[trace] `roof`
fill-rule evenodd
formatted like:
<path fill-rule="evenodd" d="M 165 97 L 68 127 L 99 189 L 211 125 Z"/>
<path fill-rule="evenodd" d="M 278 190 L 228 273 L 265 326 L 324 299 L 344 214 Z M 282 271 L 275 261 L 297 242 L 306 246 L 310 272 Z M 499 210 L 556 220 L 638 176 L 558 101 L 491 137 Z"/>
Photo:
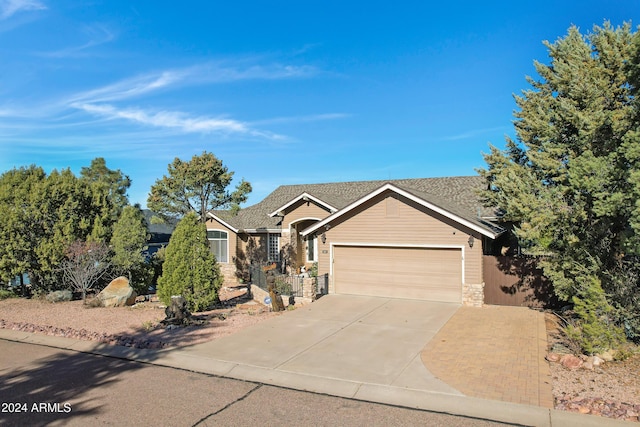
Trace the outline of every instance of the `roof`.
<path fill-rule="evenodd" d="M 165 222 L 157 222 L 151 219 L 154 217 L 158 217 L 156 213 L 148 209 L 143 209 L 142 211 L 150 236 L 149 243 L 165 243 L 169 241 L 169 238 L 173 232 L 177 224 L 178 220 L 176 219 L 171 219 Z"/>
<path fill-rule="evenodd" d="M 237 230 L 279 230 L 281 218 L 270 215 L 305 194 L 312 196 L 339 210 L 348 206 L 387 184 L 390 184 L 468 221 L 492 231 L 497 234 L 501 228 L 481 218 L 495 216 L 495 210 L 484 208 L 477 193 L 486 185 L 481 176 L 463 176 L 459 177 L 425 178 L 393 180 L 359 181 L 316 184 L 283 185 L 277 188 L 259 203 L 242 209 L 235 216 L 229 211 L 212 211 L 212 214 Z"/>

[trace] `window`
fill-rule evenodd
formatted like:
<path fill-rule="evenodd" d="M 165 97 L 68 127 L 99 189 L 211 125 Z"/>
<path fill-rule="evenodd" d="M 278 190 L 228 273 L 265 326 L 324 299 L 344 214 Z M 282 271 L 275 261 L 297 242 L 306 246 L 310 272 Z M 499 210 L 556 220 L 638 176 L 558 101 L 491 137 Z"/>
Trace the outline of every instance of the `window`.
<path fill-rule="evenodd" d="M 268 234 L 268 262 L 279 262 L 280 258 L 279 254 L 280 248 L 280 235 L 276 234 Z"/>
<path fill-rule="evenodd" d="M 228 236 L 227 232 L 218 230 L 207 230 L 207 237 L 209 241 L 210 248 L 216 258 L 217 262 L 228 263 Z"/>
<path fill-rule="evenodd" d="M 313 262 L 317 261 L 317 239 L 314 235 L 314 237 L 308 240 L 307 243 L 307 257 L 306 261 L 309 262 Z"/>

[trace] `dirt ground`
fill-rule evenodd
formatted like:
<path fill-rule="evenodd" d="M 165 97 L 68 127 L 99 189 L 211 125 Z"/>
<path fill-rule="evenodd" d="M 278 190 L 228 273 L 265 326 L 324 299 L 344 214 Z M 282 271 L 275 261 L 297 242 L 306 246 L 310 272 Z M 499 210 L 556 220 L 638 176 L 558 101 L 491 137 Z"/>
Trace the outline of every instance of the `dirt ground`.
<path fill-rule="evenodd" d="M 90 307 L 79 301 L 52 303 L 43 300 L 16 298 L 12 298 L 0 301 L 0 328 L 54 335 L 138 348 L 167 348 L 192 345 L 216 339 L 228 335 L 279 314 L 270 311 L 267 307 L 244 298 L 244 290 L 223 289 L 221 293 L 222 305 L 214 310 L 193 314 L 194 318 L 204 324 L 184 327 L 166 327 L 160 323 L 165 317 L 164 306 L 159 302 L 145 301 L 130 307 L 107 308 L 101 307 Z"/>
<path fill-rule="evenodd" d="M 267 307 L 249 300 L 243 294 L 244 290 L 226 288 L 221 291 L 222 305 L 214 310 L 194 314 L 195 318 L 203 321 L 204 325 L 174 328 L 164 326 L 160 322 L 165 318 L 164 307 L 158 302 L 145 301 L 131 307 L 113 308 L 89 308 L 80 301 L 52 303 L 43 300 L 12 298 L 0 301 L 0 328 L 10 329 L 96 341 L 103 343 L 141 348 L 167 348 L 187 346 L 220 338 L 279 314 L 272 312 Z M 638 422 L 640 409 L 640 353 L 621 361 L 608 362 L 591 370 L 582 368 L 570 370 L 557 363 L 550 363 L 556 409 L 578 412 Z M 552 322 L 546 322 L 550 346 L 561 341 L 556 325 Z"/>

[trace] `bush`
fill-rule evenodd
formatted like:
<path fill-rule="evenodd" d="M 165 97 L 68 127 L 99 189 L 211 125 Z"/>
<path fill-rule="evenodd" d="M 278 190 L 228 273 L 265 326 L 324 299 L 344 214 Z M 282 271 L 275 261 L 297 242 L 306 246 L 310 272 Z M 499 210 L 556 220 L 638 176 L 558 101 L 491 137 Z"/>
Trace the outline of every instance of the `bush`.
<path fill-rule="evenodd" d="M 195 213 L 191 211 L 177 225 L 175 230 L 166 249 L 162 275 L 158 280 L 157 295 L 168 307 L 171 303 L 171 295 L 182 295 L 187 302 L 189 311 L 200 311 L 208 309 L 219 298 L 217 293 L 221 285 L 223 279 L 214 255 L 210 250 L 207 238 L 205 225 L 201 223 Z"/>
<path fill-rule="evenodd" d="M 8 289 L 0 289 L 0 300 L 17 297 L 17 296 L 12 290 Z"/>
<path fill-rule="evenodd" d="M 591 277 L 579 296 L 573 296 L 574 311 L 578 318 L 576 322 L 567 326 L 565 331 L 569 339 L 577 343 L 586 354 L 593 354 L 616 348 L 625 341 L 623 329 L 615 323 L 615 310 L 607 301 L 599 279 Z"/>

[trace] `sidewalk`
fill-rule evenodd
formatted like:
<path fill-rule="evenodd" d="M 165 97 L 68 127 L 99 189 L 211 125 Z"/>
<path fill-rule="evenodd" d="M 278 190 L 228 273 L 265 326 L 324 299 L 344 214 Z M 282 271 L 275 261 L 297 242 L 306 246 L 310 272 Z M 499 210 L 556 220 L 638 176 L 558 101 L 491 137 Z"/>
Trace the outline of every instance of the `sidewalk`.
<path fill-rule="evenodd" d="M 392 379 L 386 374 L 379 377 L 366 377 L 352 374 L 349 378 L 334 371 L 332 375 L 306 372 L 302 370 L 292 370 L 290 362 L 296 357 L 285 357 L 277 363 L 253 363 L 247 362 L 259 348 L 247 348 L 245 343 L 239 341 L 238 349 L 245 351 L 237 354 L 237 359 L 216 356 L 230 343 L 219 340 L 184 348 L 165 350 L 144 350 L 100 344 L 92 342 L 0 329 L 0 339 L 43 345 L 70 350 L 121 358 L 221 376 L 235 379 L 348 398 L 521 425 L 542 426 L 614 426 L 635 424 L 599 417 L 565 412 L 539 406 L 493 400 L 472 396 L 457 387 L 442 383 L 443 377 L 436 378 L 420 361 L 420 353 Z M 357 308 L 349 312 L 352 318 L 342 320 L 344 325 L 335 324 L 336 332 L 343 331 L 349 326 L 361 329 L 382 321 L 384 317 L 379 310 L 369 314 L 356 313 Z M 262 329 L 253 327 L 238 333 L 237 340 L 250 339 L 252 334 L 261 335 L 264 343 L 273 338 L 268 331 L 270 327 L 274 333 L 281 333 L 279 340 L 286 340 L 278 326 L 270 322 L 284 317 L 278 317 L 262 323 Z M 442 327 L 432 342 L 447 340 L 457 321 L 455 314 L 446 325 Z M 305 356 L 313 353 L 314 344 L 309 342 L 291 343 L 299 346 L 299 355 Z M 287 314 L 295 314 L 300 311 L 294 318 L 309 319 L 310 315 L 301 309 Z M 324 316 L 323 321 L 327 322 L 332 313 L 319 312 Z M 319 342 L 328 345 L 327 337 L 316 337 Z M 388 334 L 398 333 L 396 329 L 389 328 Z M 313 325 L 309 325 L 308 331 L 313 330 Z M 232 341 L 234 336 L 224 338 Z"/>

